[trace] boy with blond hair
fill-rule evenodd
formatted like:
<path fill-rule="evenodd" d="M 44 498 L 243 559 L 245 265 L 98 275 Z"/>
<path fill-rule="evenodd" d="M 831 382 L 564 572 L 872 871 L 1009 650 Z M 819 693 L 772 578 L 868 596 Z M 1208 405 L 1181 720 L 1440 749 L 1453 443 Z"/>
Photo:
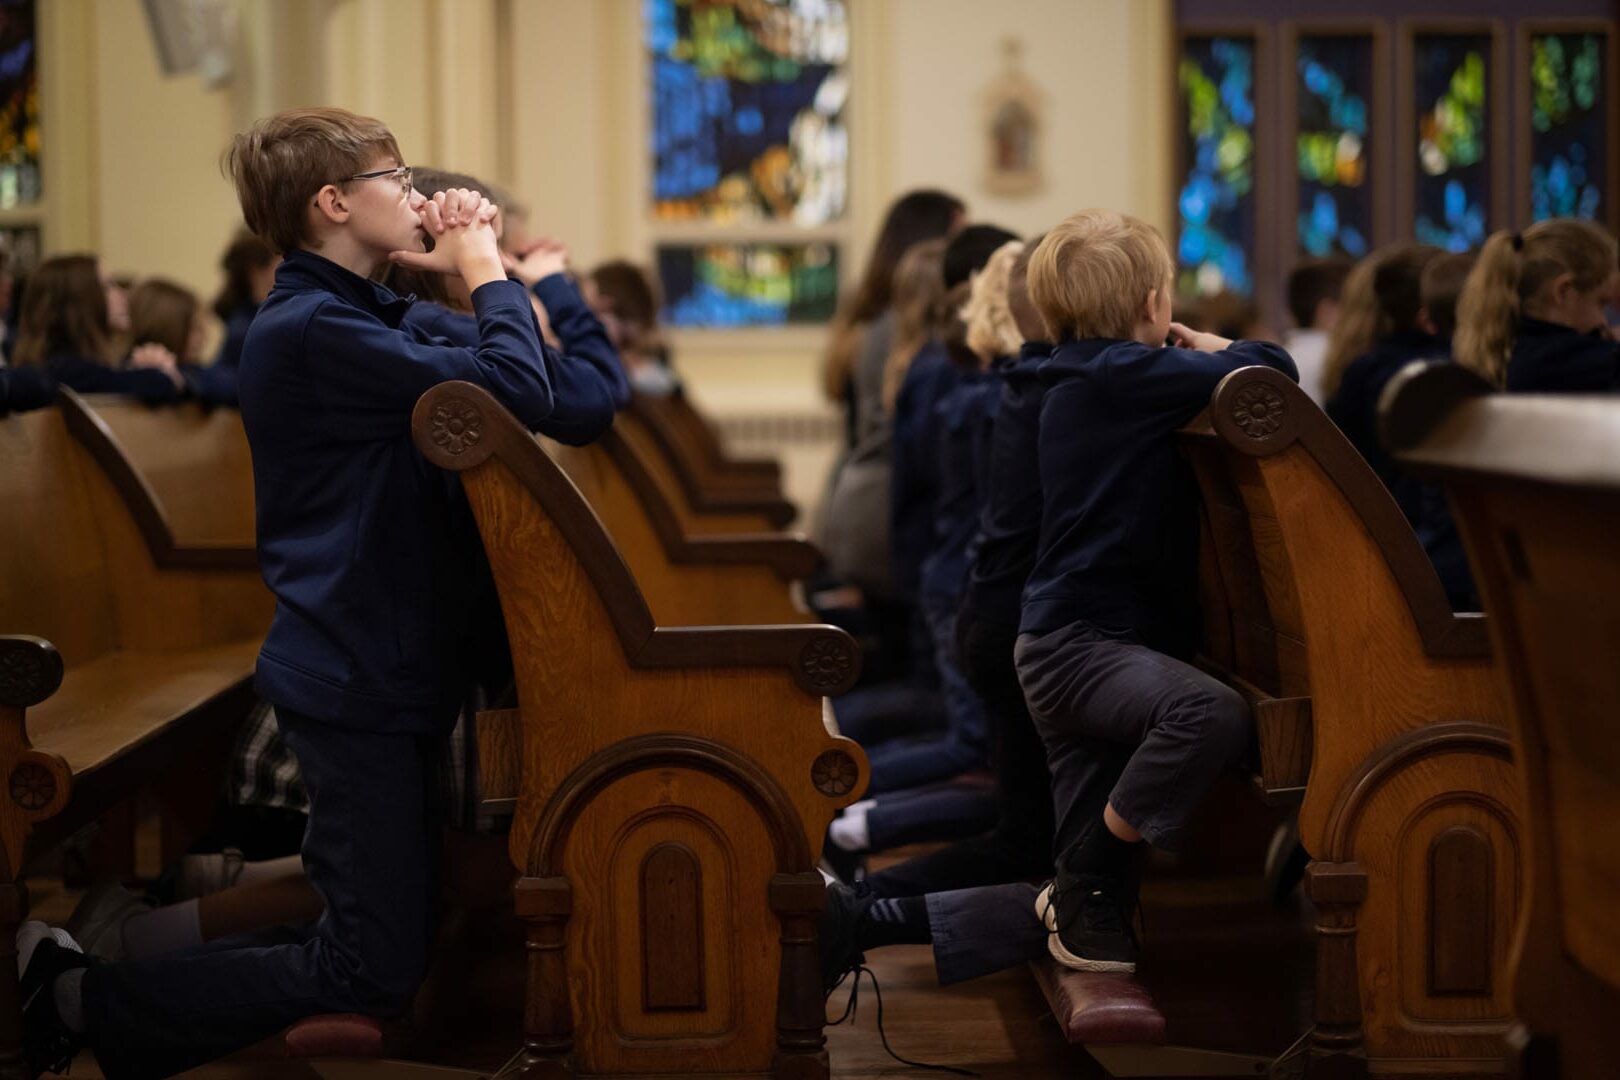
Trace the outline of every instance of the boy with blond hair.
<path fill-rule="evenodd" d="M 1190 664 L 1197 633 L 1197 491 L 1189 467 L 1177 453 L 1174 433 L 1207 405 L 1219 380 L 1245 365 L 1264 364 L 1298 377 L 1288 353 L 1270 343 L 1229 340 L 1171 322 L 1173 264 L 1163 239 L 1153 227 L 1117 211 L 1089 210 L 1073 215 L 1049 233 L 1031 259 L 1027 280 L 1031 297 L 1058 344 L 1040 373 L 1049 386 L 1041 407 L 1038 453 L 1043 512 L 1037 557 L 1023 596 L 1015 660 L 1032 716 L 1047 748 L 1056 814 L 1056 877 L 1037 902 L 1055 959 L 1081 971 L 1133 971 L 1137 953 L 1130 919 L 1136 904 L 1136 864 L 1143 841 L 1174 850 L 1216 775 L 1244 757 L 1253 737 L 1248 707 L 1237 693 Z"/>
<path fill-rule="evenodd" d="M 470 632 L 483 580 L 480 541 L 458 482 L 422 459 L 410 439 L 411 414 L 420 394 L 439 382 L 464 379 L 486 388 L 531 428 L 561 418 L 570 406 L 555 399 L 546 352 L 524 286 L 506 279 L 492 224 L 495 208 L 475 191 L 454 188 L 423 199 L 387 126 L 339 109 L 315 108 L 281 113 L 236 136 L 226 158 L 249 227 L 285 257 L 247 336 L 240 366 L 241 411 L 254 458 L 260 567 L 278 605 L 258 661 L 255 690 L 272 705 L 302 771 L 311 803 L 302 859 L 326 912 L 311 928 L 249 935 L 135 962 L 93 964 L 57 933 L 33 922 L 18 933 L 29 1071 L 63 1068 L 81 1043 L 91 1046 L 108 1077 L 169 1075 L 259 1041 L 314 1013 L 399 1014 L 407 1009 L 426 970 L 438 824 L 432 805 L 437 756 L 467 688 Z M 460 274 L 470 292 L 479 327 L 476 346 L 454 345 L 403 320 L 410 303 L 371 280 L 389 261 L 424 271 Z"/>

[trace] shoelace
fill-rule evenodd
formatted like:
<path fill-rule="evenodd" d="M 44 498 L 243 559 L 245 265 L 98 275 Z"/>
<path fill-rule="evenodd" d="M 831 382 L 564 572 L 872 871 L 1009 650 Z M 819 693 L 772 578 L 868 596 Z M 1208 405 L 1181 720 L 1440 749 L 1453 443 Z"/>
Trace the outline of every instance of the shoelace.
<path fill-rule="evenodd" d="M 1146 937 L 1146 920 L 1145 909 L 1138 899 L 1133 906 L 1133 910 L 1127 911 L 1115 903 L 1105 901 L 1105 910 L 1116 923 L 1116 928 L 1124 932 L 1132 932 L 1134 923 L 1139 929 L 1136 934 L 1138 941 Z M 1060 899 L 1081 886 L 1078 881 L 1068 889 L 1059 891 L 1054 880 L 1047 898 L 1048 909 L 1052 917 L 1053 926 L 1046 929 L 1049 936 L 1061 933 L 1061 929 L 1057 927 L 1056 914 Z M 1099 894 L 1101 890 L 1092 889 L 1084 899 L 1088 901 Z"/>
<path fill-rule="evenodd" d="M 892 1049 L 887 1038 L 883 1018 L 883 1001 L 878 980 L 874 972 L 862 963 L 856 963 L 826 995 L 829 999 L 849 975 L 853 974 L 849 997 L 843 1012 L 836 1020 L 829 1021 L 829 1026 L 836 1026 L 856 1016 L 861 979 L 863 975 L 870 979 L 877 1002 L 877 1027 L 884 1050 L 897 1062 L 908 1067 L 947 1073 L 968 1077 L 979 1077 L 978 1073 L 960 1067 L 916 1061 L 901 1056 Z"/>

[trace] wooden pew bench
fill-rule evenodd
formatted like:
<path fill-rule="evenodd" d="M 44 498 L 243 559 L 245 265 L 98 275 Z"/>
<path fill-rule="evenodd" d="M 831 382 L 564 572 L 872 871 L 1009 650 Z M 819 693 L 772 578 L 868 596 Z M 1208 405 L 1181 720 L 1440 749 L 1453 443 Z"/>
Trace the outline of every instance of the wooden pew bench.
<path fill-rule="evenodd" d="M 683 393 L 664 396 L 635 395 L 628 409 L 645 425 L 649 434 L 675 469 L 683 487 L 694 499 L 730 495 L 743 495 L 759 499 L 782 499 L 780 466 L 776 461 L 735 459 L 728 456 L 710 422 L 697 411 Z"/>
<path fill-rule="evenodd" d="M 1287 378 L 1269 369 L 1249 367 L 1222 380 L 1209 409 L 1181 435 L 1202 490 L 1206 536 L 1201 591 L 1223 606 L 1206 641 L 1206 661 L 1236 684 L 1252 686 L 1262 760 L 1274 767 L 1267 783 L 1284 790 L 1304 780 L 1299 814 L 1301 841 L 1314 860 L 1306 873 L 1317 929 L 1316 988 L 1309 1058 L 1333 1076 L 1373 1072 L 1491 1074 L 1503 1071 L 1500 1041 L 1512 1018 L 1505 968 L 1524 882 L 1522 822 L 1504 699 L 1482 616 L 1454 615 L 1416 537 L 1377 477 L 1315 404 Z M 1071 1010 L 1058 1018 L 1071 1029 L 1082 1019 Z"/>
<path fill-rule="evenodd" d="M 568 447 L 544 439 L 541 443 L 579 489 L 603 523 L 636 578 L 657 620 L 668 625 L 746 625 L 808 622 L 809 616 L 792 597 L 792 585 L 810 575 L 820 562 L 820 554 L 802 535 L 775 533 L 688 536 L 683 530 L 681 519 L 667 495 L 622 445 L 618 433 L 610 430 L 601 442 L 585 447 Z"/>
<path fill-rule="evenodd" d="M 515 904 L 529 931 L 524 1066 L 536 1075 L 724 1075 L 827 1076 L 815 926 L 825 900 L 816 851 L 834 810 L 860 797 L 867 776 L 864 755 L 856 744 L 827 734 L 821 719 L 822 695 L 846 690 L 859 671 L 855 642 L 834 627 L 676 628 L 658 624 L 612 541 L 572 481 L 491 395 L 469 384 L 450 382 L 423 395 L 412 422 L 417 444 L 433 463 L 460 473 L 494 571 L 513 652 L 519 709 L 479 717 L 480 760 L 510 762 L 511 857 L 520 874 Z M 501 780 L 486 770 L 481 782 L 493 801 Z"/>
<path fill-rule="evenodd" d="M 1385 400 L 1384 427 L 1387 442 L 1404 469 L 1444 485 L 1490 619 L 1512 717 L 1516 762 L 1527 815 L 1523 838 L 1528 897 L 1521 914 L 1514 970 L 1504 975 L 1523 1025 L 1509 1033 L 1517 1072 L 1530 1080 L 1561 1080 L 1612 1075 L 1620 1055 L 1620 930 L 1614 919 L 1620 881 L 1620 571 L 1620 399 L 1499 394 L 1463 370 L 1450 365 L 1398 376 Z"/>
<path fill-rule="evenodd" d="M 619 412 L 615 419 L 613 443 L 604 441 L 627 468 L 638 467 L 660 489 L 679 515 L 684 533 L 692 536 L 722 533 L 757 533 L 777 531 L 788 525 L 797 516 L 796 508 L 779 495 L 762 496 L 748 493 L 692 491 L 683 483 L 675 461 L 655 438 L 646 421 L 632 409 Z"/>
<path fill-rule="evenodd" d="M 8 508 L 0 533 L 0 729 L 0 768 L 8 778 L 8 798 L 0 801 L 0 952 L 10 955 L 16 926 L 28 910 L 21 877 L 36 857 L 139 790 L 150 790 L 166 809 L 170 845 L 185 843 L 184 828 L 201 826 L 218 795 L 210 784 L 162 784 L 166 775 L 220 775 L 237 722 L 251 706 L 250 678 L 273 603 L 258 574 L 252 548 L 226 543 L 222 533 L 195 545 L 176 536 L 169 509 L 140 478 L 123 445 L 78 396 L 64 390 L 58 407 L 0 419 L 0 499 Z M 0 959 L 0 1063 L 17 1052 L 21 1031 L 14 962 Z"/>

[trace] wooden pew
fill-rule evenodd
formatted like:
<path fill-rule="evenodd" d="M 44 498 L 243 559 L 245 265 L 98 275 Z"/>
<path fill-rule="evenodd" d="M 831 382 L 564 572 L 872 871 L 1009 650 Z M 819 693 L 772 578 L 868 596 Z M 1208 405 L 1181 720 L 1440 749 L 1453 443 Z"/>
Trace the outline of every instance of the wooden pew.
<path fill-rule="evenodd" d="M 833 627 L 677 628 L 657 625 L 623 560 L 576 488 L 522 427 L 482 389 L 452 382 L 424 394 L 413 417 L 414 438 L 430 461 L 460 473 L 491 560 L 512 645 L 520 707 L 514 714 L 480 716 L 481 760 L 516 763 L 510 853 L 521 875 L 515 898 L 529 938 L 524 1075 L 827 1075 L 815 926 L 825 899 L 815 853 L 833 811 L 859 797 L 867 778 L 864 755 L 854 743 L 829 735 L 821 724 L 821 697 L 850 686 L 860 665 L 854 641 Z M 490 744 L 510 737 L 505 752 Z"/>
<path fill-rule="evenodd" d="M 657 621 L 669 625 L 741 625 L 809 622 L 809 616 L 794 602 L 790 585 L 809 576 L 820 562 L 820 554 L 802 535 L 774 533 L 687 536 L 675 506 L 624 448 L 617 432 L 609 431 L 601 442 L 587 447 L 568 447 L 544 439 L 541 443 L 579 489 L 599 517 L 636 578 Z"/>
<path fill-rule="evenodd" d="M 728 456 L 710 422 L 700 414 L 683 392 L 662 396 L 636 394 L 628 409 L 646 424 L 648 431 L 677 469 L 684 487 L 692 492 L 709 494 L 740 493 L 762 498 L 781 498 L 781 468 L 776 461 L 765 459 L 735 459 Z"/>
<path fill-rule="evenodd" d="M 797 516 L 796 508 L 779 495 L 761 496 L 744 492 L 707 492 L 690 488 L 683 482 L 675 461 L 655 439 L 648 423 L 633 410 L 624 410 L 617 415 L 613 428 L 620 446 L 613 452 L 623 455 L 627 468 L 635 467 L 646 473 L 650 482 L 666 493 L 666 497 L 680 514 L 684 531 L 690 535 L 725 533 L 757 533 L 781 530 Z"/>
<path fill-rule="evenodd" d="M 1620 1056 L 1620 931 L 1613 919 L 1620 883 L 1620 561 L 1620 399 L 1495 395 L 1487 384 L 1453 365 L 1399 375 L 1385 399 L 1385 437 L 1404 469 L 1444 484 L 1488 613 L 1511 711 L 1518 775 L 1528 819 L 1523 834 L 1527 894 L 1508 978 L 1524 1028 L 1511 1033 L 1515 1064 L 1524 1077 L 1570 1079 L 1613 1075 Z"/>
<path fill-rule="evenodd" d="M 1258 366 L 1228 375 L 1187 439 L 1224 457 L 1225 479 L 1205 491 L 1205 506 L 1232 507 L 1236 491 L 1254 544 L 1252 567 L 1225 580 L 1260 580 L 1279 664 L 1279 689 L 1310 691 L 1310 772 L 1300 811 L 1301 840 L 1313 857 L 1306 886 L 1317 910 L 1318 960 L 1312 1058 L 1331 1075 L 1395 1071 L 1489 1073 L 1501 1071 L 1500 1039 L 1512 1015 L 1505 965 L 1523 884 L 1520 797 L 1514 782 L 1506 706 L 1482 617 L 1452 614 L 1435 573 L 1398 508 L 1376 476 L 1316 405 L 1286 376 Z M 1230 568 L 1232 551 L 1217 542 L 1217 563 Z M 1286 673 L 1292 655 L 1302 656 L 1303 669 Z M 1242 637 L 1242 622 L 1234 616 L 1234 650 Z"/>
<path fill-rule="evenodd" d="M 217 795 L 207 784 L 151 785 L 153 778 L 172 774 L 219 775 L 238 720 L 249 710 L 252 669 L 273 605 L 257 571 L 253 550 L 215 537 L 194 543 L 177 535 L 174 523 L 188 519 L 158 499 L 109 428 L 73 392 L 64 390 L 58 407 L 0 419 L 0 501 L 8 507 L 0 533 L 0 709 L 0 768 L 8 779 L 8 798 L 0 801 L 0 1071 L 15 1067 L 22 1026 L 12 948 L 16 927 L 28 910 L 21 878 L 32 859 L 149 784 L 176 823 L 198 824 Z"/>

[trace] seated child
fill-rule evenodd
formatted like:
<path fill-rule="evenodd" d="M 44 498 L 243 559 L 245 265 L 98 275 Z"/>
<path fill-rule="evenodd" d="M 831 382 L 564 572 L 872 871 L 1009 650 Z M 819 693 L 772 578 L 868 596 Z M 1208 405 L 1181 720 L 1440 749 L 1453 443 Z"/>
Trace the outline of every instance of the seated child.
<path fill-rule="evenodd" d="M 626 260 L 613 260 L 601 264 L 592 270 L 585 282 L 586 299 L 604 323 L 621 359 L 632 388 L 638 393 L 656 396 L 666 396 L 680 392 L 681 382 L 670 363 L 668 348 L 659 331 L 658 320 L 661 303 L 656 283 L 642 268 Z"/>
<path fill-rule="evenodd" d="M 278 605 L 259 658 L 255 689 L 271 705 L 300 766 L 310 805 L 302 862 L 325 911 L 309 928 L 226 938 L 191 950 L 121 963 L 93 963 L 48 931 L 18 934 L 27 1063 L 33 1073 L 62 1068 L 83 1044 L 115 1075 L 169 1075 L 257 1042 L 312 1014 L 350 1012 L 389 1017 L 407 1009 L 427 969 L 438 830 L 436 761 L 477 659 L 468 645 L 480 593 L 481 546 L 459 482 L 428 464 L 411 442 L 411 415 L 422 393 L 438 383 L 460 379 L 484 388 L 532 429 L 553 414 L 555 401 L 532 310 L 523 286 L 507 281 L 491 223 L 496 209 L 475 192 L 459 189 L 426 200 L 416 192 L 394 137 L 382 123 L 331 107 L 279 113 L 235 137 L 227 159 L 247 224 L 284 255 L 274 289 L 249 330 L 240 371 L 242 415 L 253 454 L 260 567 Z M 471 294 L 480 333 L 476 346 L 453 344 L 404 325 L 407 303 L 371 279 L 389 261 L 427 272 L 460 272 Z"/>
<path fill-rule="evenodd" d="M 1619 290 L 1615 238 L 1599 224 L 1571 219 L 1555 219 L 1535 223 L 1520 233 L 1497 232 L 1487 241 L 1459 299 L 1455 360 L 1510 392 L 1609 393 L 1620 390 L 1620 345 L 1608 337 L 1604 306 Z"/>
<path fill-rule="evenodd" d="M 1046 744 L 1056 813 L 1057 875 L 1040 901 L 1054 957 L 1071 968 L 1107 971 L 1134 971 L 1136 945 L 1129 920 L 1136 904 L 1136 864 L 1143 842 L 1174 850 L 1216 776 L 1245 757 L 1254 738 L 1248 707 L 1239 694 L 1190 664 L 1197 637 L 1198 496 L 1189 466 L 1176 450 L 1175 432 L 1205 407 L 1221 378 L 1246 365 L 1265 364 L 1295 376 L 1294 363 L 1278 345 L 1234 341 L 1170 322 L 1173 263 L 1160 233 L 1139 220 L 1110 211 L 1082 211 L 1049 232 L 1028 267 L 1029 294 L 1059 344 L 1040 372 L 1049 385 L 1041 411 L 1038 455 L 1044 514 L 1037 558 L 1024 593 L 1015 659 L 1032 717 Z"/>
<path fill-rule="evenodd" d="M 125 357 L 118 357 L 113 334 L 128 329 L 127 301 L 121 288 L 103 276 L 97 259 L 90 255 L 64 255 L 44 260 L 30 277 L 24 296 L 12 361 L 17 368 L 41 367 L 57 382 L 79 392 L 124 394 L 149 403 L 174 401 L 183 398 L 186 388 L 175 355 L 163 346 L 139 345 Z"/>
<path fill-rule="evenodd" d="M 151 278 L 138 283 L 129 293 L 129 340 L 135 348 L 150 345 L 160 346 L 177 359 L 179 371 L 192 395 L 210 404 L 235 405 L 237 400 L 236 371 L 234 367 L 205 366 L 199 363 L 206 334 L 200 301 L 192 291 L 167 279 Z"/>
<path fill-rule="evenodd" d="M 253 318 L 273 287 L 275 271 L 280 259 L 270 247 L 249 231 L 240 230 L 222 256 L 220 266 L 227 280 L 210 307 L 224 325 L 224 335 L 212 365 L 220 371 L 233 371 L 238 366 L 247 332 Z"/>
<path fill-rule="evenodd" d="M 1324 403 L 1321 381 L 1330 335 L 1339 313 L 1341 291 L 1352 264 L 1345 258 L 1307 260 L 1295 267 L 1287 279 L 1287 304 L 1295 326 L 1284 335 L 1284 345 L 1295 361 L 1300 373 L 1300 386 L 1320 405 Z"/>

